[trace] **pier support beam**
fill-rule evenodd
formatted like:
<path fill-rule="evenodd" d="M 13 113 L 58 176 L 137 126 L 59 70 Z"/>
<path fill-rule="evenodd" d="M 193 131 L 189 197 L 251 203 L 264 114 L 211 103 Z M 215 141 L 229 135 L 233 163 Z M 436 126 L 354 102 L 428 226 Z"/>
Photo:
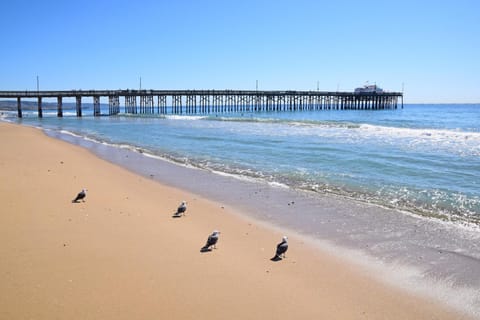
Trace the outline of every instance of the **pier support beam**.
<path fill-rule="evenodd" d="M 196 95 L 187 95 L 186 98 L 186 112 L 189 113 L 196 113 L 197 106 L 196 105 Z"/>
<path fill-rule="evenodd" d="M 63 117 L 63 110 L 62 101 L 62 97 L 57 97 L 57 116 L 59 117 Z"/>
<path fill-rule="evenodd" d="M 210 96 L 208 95 L 201 95 L 200 98 L 200 109 L 202 113 L 205 113 L 210 112 Z"/>
<path fill-rule="evenodd" d="M 226 94 L 225 102 L 226 106 L 225 107 L 227 112 L 229 112 L 233 111 L 234 105 L 235 107 L 235 102 L 234 95 L 228 94 L 227 96 Z"/>
<path fill-rule="evenodd" d="M 213 111 L 216 112 L 221 112 L 222 107 L 223 103 L 223 96 L 221 95 L 214 95 L 213 98 Z"/>
<path fill-rule="evenodd" d="M 140 95 L 140 113 L 143 114 L 152 114 L 154 110 L 154 107 L 153 96 L 149 95 L 145 96 L 146 95 L 142 95 L 141 97 Z"/>
<path fill-rule="evenodd" d="M 100 98 L 99 96 L 95 96 L 94 95 L 93 100 L 94 116 L 99 116 L 101 115 L 100 104 Z"/>
<path fill-rule="evenodd" d="M 136 96 L 125 96 L 125 113 L 136 114 L 137 112 L 137 107 Z"/>
<path fill-rule="evenodd" d="M 115 96 L 109 96 L 109 115 L 117 115 L 120 111 L 120 103 L 119 96 Z"/>
<path fill-rule="evenodd" d="M 173 110 L 172 110 L 174 114 L 181 114 L 182 112 L 182 95 L 173 95 L 172 98 L 172 104 Z"/>
<path fill-rule="evenodd" d="M 42 97 L 38 97 L 37 107 L 38 109 L 38 117 L 41 118 L 43 117 L 42 102 Z"/>
<path fill-rule="evenodd" d="M 76 96 L 76 113 L 77 117 L 82 117 L 82 110 L 81 103 L 82 97 L 80 96 Z"/>
<path fill-rule="evenodd" d="M 158 96 L 158 113 L 161 114 L 166 114 L 167 112 L 167 96 L 165 95 L 162 95 Z"/>
<path fill-rule="evenodd" d="M 17 114 L 19 118 L 22 118 L 23 116 L 21 106 L 21 97 L 17 97 Z"/>

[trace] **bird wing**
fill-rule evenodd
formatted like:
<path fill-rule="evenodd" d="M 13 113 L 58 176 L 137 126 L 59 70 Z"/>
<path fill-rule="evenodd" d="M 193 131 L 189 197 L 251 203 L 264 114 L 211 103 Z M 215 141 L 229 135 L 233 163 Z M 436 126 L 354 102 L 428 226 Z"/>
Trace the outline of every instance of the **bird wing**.
<path fill-rule="evenodd" d="M 208 238 L 207 242 L 208 246 L 210 246 L 216 244 L 218 240 L 218 237 L 216 236 L 210 235 Z"/>
<path fill-rule="evenodd" d="M 277 254 L 281 254 L 286 252 L 288 248 L 288 244 L 286 242 L 282 242 L 277 245 Z"/>

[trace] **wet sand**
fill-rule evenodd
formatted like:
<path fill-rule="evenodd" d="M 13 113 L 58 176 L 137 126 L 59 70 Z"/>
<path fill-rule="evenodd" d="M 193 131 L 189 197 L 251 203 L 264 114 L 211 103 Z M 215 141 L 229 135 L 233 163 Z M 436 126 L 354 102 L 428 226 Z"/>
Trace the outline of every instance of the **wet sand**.
<path fill-rule="evenodd" d="M 311 245 L 295 234 L 289 235 L 290 248 L 286 260 L 271 262 L 275 246 L 285 232 L 277 228 L 271 228 L 244 214 L 245 208 L 226 205 L 222 202 L 210 200 L 188 189 L 160 183 L 162 175 L 141 176 L 97 157 L 87 150 L 46 136 L 39 130 L 0 122 L 1 145 L 0 176 L 1 213 L 0 218 L 0 318 L 5 319 L 162 319 L 459 319 L 469 319 L 436 301 L 428 300 L 379 281 L 370 269 L 347 263 L 344 259 Z M 207 237 L 215 228 L 221 231 L 218 248 L 210 252 L 199 252 Z M 171 218 L 181 200 L 186 200 L 189 206 L 186 217 Z M 72 198 L 84 187 L 88 189 L 86 202 L 72 203 Z M 268 195 L 255 193 L 267 201 Z M 221 187 L 205 182 L 211 188 Z"/>

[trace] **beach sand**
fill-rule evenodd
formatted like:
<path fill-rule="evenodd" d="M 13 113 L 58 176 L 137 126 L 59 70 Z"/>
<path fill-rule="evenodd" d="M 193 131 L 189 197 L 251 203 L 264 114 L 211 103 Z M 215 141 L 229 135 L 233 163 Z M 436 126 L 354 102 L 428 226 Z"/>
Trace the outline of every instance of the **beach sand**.
<path fill-rule="evenodd" d="M 293 235 L 289 235 L 290 248 L 286 259 L 276 262 L 270 260 L 283 233 L 246 217 L 232 208 L 137 175 L 96 157 L 87 150 L 46 136 L 40 130 L 7 123 L 0 123 L 0 201 L 0 319 L 349 319 L 468 319 L 436 302 L 418 297 L 382 283 L 368 270 L 352 265 L 337 257 L 311 246 Z M 214 228 L 221 231 L 217 249 L 203 253 L 199 251 Z M 189 206 L 185 218 L 171 218 L 181 200 L 186 200 Z M 70 202 L 83 187 L 88 189 L 86 201 L 77 203 Z"/>

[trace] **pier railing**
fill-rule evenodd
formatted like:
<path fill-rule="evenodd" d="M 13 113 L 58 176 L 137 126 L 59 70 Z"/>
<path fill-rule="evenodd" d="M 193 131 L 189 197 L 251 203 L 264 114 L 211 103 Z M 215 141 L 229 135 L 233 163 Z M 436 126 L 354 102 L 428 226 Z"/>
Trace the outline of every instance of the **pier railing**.
<path fill-rule="evenodd" d="M 80 90 L 58 91 L 0 91 L 0 98 L 9 98 L 17 100 L 18 117 L 22 117 L 22 99 L 37 99 L 38 116 L 43 117 L 42 98 L 57 98 L 57 117 L 63 117 L 63 98 L 75 98 L 76 112 L 77 117 L 82 117 L 82 99 L 91 97 L 93 104 L 93 116 L 101 116 L 100 105 L 101 97 L 108 98 L 108 115 L 120 114 L 122 106 L 124 113 L 130 114 L 199 114 L 233 112 L 275 111 L 328 110 L 379 110 L 403 108 L 403 94 L 396 92 L 376 92 L 362 93 L 318 91 L 268 91 L 246 90 L 127 90 Z M 121 99 L 125 102 L 121 105 Z"/>

